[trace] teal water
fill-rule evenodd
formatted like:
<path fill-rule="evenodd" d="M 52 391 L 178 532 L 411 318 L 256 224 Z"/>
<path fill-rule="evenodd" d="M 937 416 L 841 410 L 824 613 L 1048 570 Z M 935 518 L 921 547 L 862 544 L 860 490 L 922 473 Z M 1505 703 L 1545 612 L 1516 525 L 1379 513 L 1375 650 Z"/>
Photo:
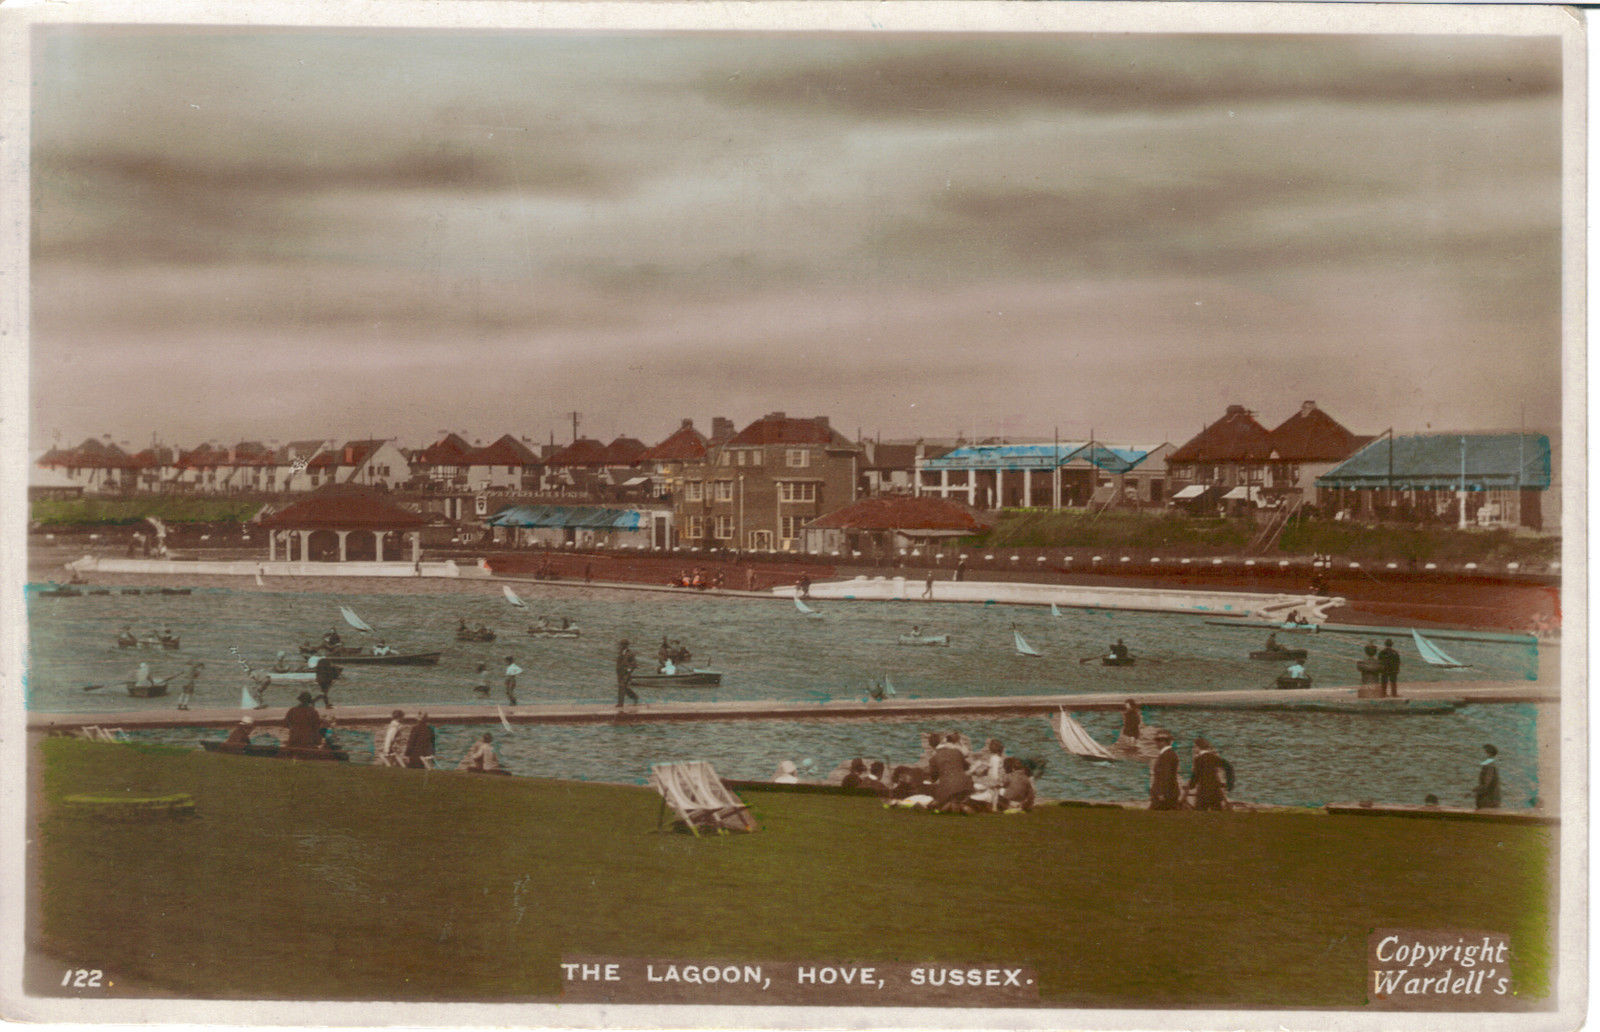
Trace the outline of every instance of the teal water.
<path fill-rule="evenodd" d="M 823 619 L 803 619 L 788 602 L 621 593 L 528 590 L 529 611 L 514 610 L 486 585 L 478 592 L 412 593 L 410 583 L 383 593 L 283 593 L 197 588 L 191 596 L 30 597 L 27 705 L 37 710 L 169 709 L 173 698 L 131 699 L 119 692 L 84 692 L 82 686 L 126 679 L 143 658 L 160 674 L 178 671 L 192 657 L 208 664 L 197 691 L 196 707 L 236 706 L 245 679 L 230 646 L 255 665 L 268 666 L 275 653 L 336 627 L 350 640 L 364 639 L 340 621 L 339 605 L 348 605 L 400 651 L 443 651 L 438 667 L 350 668 L 333 693 L 336 704 L 469 704 L 479 661 L 498 673 L 509 654 L 524 668 L 518 691 L 521 702 L 612 702 L 612 660 L 618 639 L 626 636 L 645 660 L 663 635 L 684 640 L 694 652 L 694 665 L 724 672 L 720 688 L 642 693 L 647 701 L 860 698 L 869 679 L 889 675 L 902 698 L 1105 692 L 1117 697 L 1157 690 L 1210 690 L 1267 687 L 1282 666 L 1245 658 L 1264 636 L 1178 615 L 1066 610 L 1060 618 L 1036 607 L 818 601 Z M 1499 746 L 1506 806 L 1527 806 L 1536 793 L 1536 706 L 1472 706 L 1447 716 L 1369 717 L 1338 714 L 1168 711 L 1147 717 L 1176 731 L 1183 754 L 1196 733 L 1210 737 L 1239 769 L 1239 798 L 1290 804 L 1369 798 L 1380 802 L 1417 803 L 1430 791 L 1447 804 L 1466 802 L 1485 741 Z M 1061 751 L 1044 719 L 925 722 L 801 721 L 499 729 L 489 705 L 482 728 L 441 727 L 440 756 L 458 756 L 482 729 L 494 731 L 504 760 L 516 773 L 624 782 L 641 780 L 652 762 L 709 758 L 727 777 L 768 778 L 780 759 L 811 760 L 821 774 L 856 755 L 914 763 L 922 730 L 962 730 L 975 742 L 998 736 L 1013 754 L 1048 758 L 1040 791 L 1053 796 L 1127 798 L 1143 795 L 1146 771 L 1136 764 L 1089 765 Z M 1437 670 L 1421 664 L 1408 640 L 1396 640 L 1403 656 L 1402 681 L 1521 680 L 1536 673 L 1537 656 L 1521 645 L 1452 641 L 1448 650 L 1472 670 Z M 1320 684 L 1351 684 L 1364 639 L 1348 635 L 1296 636 L 1291 644 L 1309 649 L 1308 669 Z M 113 637 L 125 622 L 141 633 L 166 623 L 184 639 L 179 652 L 118 650 Z M 570 617 L 584 629 L 578 640 L 531 638 L 523 629 L 540 614 Z M 1120 635 L 1141 661 L 1129 669 L 1082 662 Z M 494 644 L 457 644 L 452 635 L 458 617 L 487 624 L 502 635 Z M 913 626 L 954 636 L 949 648 L 899 646 L 895 639 Z M 1079 720 L 1102 742 L 1116 737 L 1114 713 L 1082 713 Z M 1013 623 L 1042 657 L 1019 657 L 1011 645 Z M 270 703 L 287 705 L 299 689 L 273 688 Z M 205 732 L 170 732 L 156 737 L 193 741 Z M 355 744 L 368 736 L 342 731 Z"/>

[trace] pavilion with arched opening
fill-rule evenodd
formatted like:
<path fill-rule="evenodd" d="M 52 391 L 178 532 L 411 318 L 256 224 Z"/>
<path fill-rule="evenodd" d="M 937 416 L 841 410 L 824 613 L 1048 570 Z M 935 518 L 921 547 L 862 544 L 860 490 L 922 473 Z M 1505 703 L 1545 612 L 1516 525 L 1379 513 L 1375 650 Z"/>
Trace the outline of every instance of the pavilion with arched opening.
<path fill-rule="evenodd" d="M 283 560 L 342 562 L 400 560 L 405 536 L 411 539 L 409 562 L 421 561 L 421 531 L 428 521 L 424 516 L 398 505 L 382 492 L 360 485 L 332 484 L 258 521 L 267 532 L 269 561 L 277 561 L 280 540 L 284 546 Z M 394 552 L 386 556 L 386 539 L 394 539 Z"/>

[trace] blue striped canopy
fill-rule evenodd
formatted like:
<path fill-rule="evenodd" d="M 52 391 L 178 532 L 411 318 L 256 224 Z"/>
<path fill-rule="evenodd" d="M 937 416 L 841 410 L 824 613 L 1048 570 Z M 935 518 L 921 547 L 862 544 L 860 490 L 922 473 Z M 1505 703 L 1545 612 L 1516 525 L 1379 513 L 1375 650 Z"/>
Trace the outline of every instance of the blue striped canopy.
<path fill-rule="evenodd" d="M 497 512 L 486 521 L 489 526 L 523 528 L 560 528 L 638 530 L 645 524 L 645 515 L 636 509 L 615 509 L 598 506 L 511 506 Z"/>

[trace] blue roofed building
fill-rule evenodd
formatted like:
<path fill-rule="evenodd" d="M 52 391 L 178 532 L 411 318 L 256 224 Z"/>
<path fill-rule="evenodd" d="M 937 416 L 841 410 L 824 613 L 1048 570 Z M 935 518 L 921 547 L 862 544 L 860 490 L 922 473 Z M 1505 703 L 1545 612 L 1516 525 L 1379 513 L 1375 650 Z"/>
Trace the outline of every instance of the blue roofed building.
<path fill-rule="evenodd" d="M 1554 459 L 1549 436 L 1534 433 L 1433 433 L 1417 435 L 1382 435 L 1316 480 L 1326 499 L 1340 511 L 1370 515 L 1385 511 L 1413 518 L 1482 526 L 1519 526 L 1537 529 L 1559 527 L 1560 501 L 1554 477 L 1560 466 Z"/>
<path fill-rule="evenodd" d="M 960 500 L 975 509 L 1076 507 L 1126 499 L 1130 486 L 1139 502 L 1159 502 L 1165 486 L 1164 458 L 1169 446 L 1141 447 L 1082 441 L 1066 441 L 1036 444 L 987 443 L 960 446 L 945 454 L 916 460 L 915 494 Z"/>
<path fill-rule="evenodd" d="M 613 507 L 594 505 L 512 505 L 499 510 L 485 520 L 496 540 L 516 545 L 540 545 L 548 547 L 667 547 L 671 540 L 672 512 L 671 507 Z"/>

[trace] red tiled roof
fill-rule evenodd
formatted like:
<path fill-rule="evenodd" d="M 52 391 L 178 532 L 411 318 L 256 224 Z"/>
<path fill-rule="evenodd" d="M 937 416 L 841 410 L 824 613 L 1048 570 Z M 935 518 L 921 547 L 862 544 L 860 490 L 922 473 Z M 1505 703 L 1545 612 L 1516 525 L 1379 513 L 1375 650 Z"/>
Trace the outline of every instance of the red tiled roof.
<path fill-rule="evenodd" d="M 1351 432 L 1313 404 L 1308 401 L 1300 410 L 1270 433 L 1277 458 L 1287 462 L 1341 462 L 1355 453 L 1367 440 Z"/>
<path fill-rule="evenodd" d="M 1264 462 L 1269 459 L 1273 450 L 1272 436 L 1242 405 L 1230 405 L 1222 418 L 1208 426 L 1197 435 L 1172 452 L 1168 459 L 1168 463 L 1215 462 Z"/>
<path fill-rule="evenodd" d="M 810 444 L 833 445 L 850 447 L 848 440 L 829 427 L 825 417 L 810 419 L 790 418 L 780 411 L 762 417 L 733 436 L 727 443 L 731 445 L 765 445 Z"/>
<path fill-rule="evenodd" d="M 226 450 L 213 447 L 205 443 L 196 448 L 180 454 L 175 465 L 180 469 L 193 468 L 213 467 L 231 464 Z"/>
<path fill-rule="evenodd" d="M 488 446 L 473 451 L 459 464 L 468 465 L 496 465 L 519 466 L 539 465 L 540 461 L 537 455 L 527 446 L 510 434 L 506 434 Z"/>
<path fill-rule="evenodd" d="M 560 449 L 556 453 L 545 460 L 547 466 L 607 466 L 607 448 L 599 441 L 587 438 L 580 438 Z"/>
<path fill-rule="evenodd" d="M 926 496 L 882 496 L 862 500 L 813 520 L 808 526 L 820 528 L 859 530 L 955 531 L 974 534 L 986 525 L 963 506 L 947 500 Z"/>
<path fill-rule="evenodd" d="M 427 524 L 426 518 L 393 502 L 384 494 L 368 487 L 348 484 L 330 484 L 260 521 L 263 527 L 297 529 L 339 529 L 400 530 L 421 527 Z"/>
<path fill-rule="evenodd" d="M 707 438 L 690 423 L 686 421 L 678 430 L 656 445 L 647 449 L 640 457 L 641 461 L 670 462 L 699 461 L 704 459 L 708 450 Z"/>
<path fill-rule="evenodd" d="M 640 440 L 620 436 L 605 447 L 605 464 L 609 466 L 630 466 L 639 462 L 647 448 Z"/>

